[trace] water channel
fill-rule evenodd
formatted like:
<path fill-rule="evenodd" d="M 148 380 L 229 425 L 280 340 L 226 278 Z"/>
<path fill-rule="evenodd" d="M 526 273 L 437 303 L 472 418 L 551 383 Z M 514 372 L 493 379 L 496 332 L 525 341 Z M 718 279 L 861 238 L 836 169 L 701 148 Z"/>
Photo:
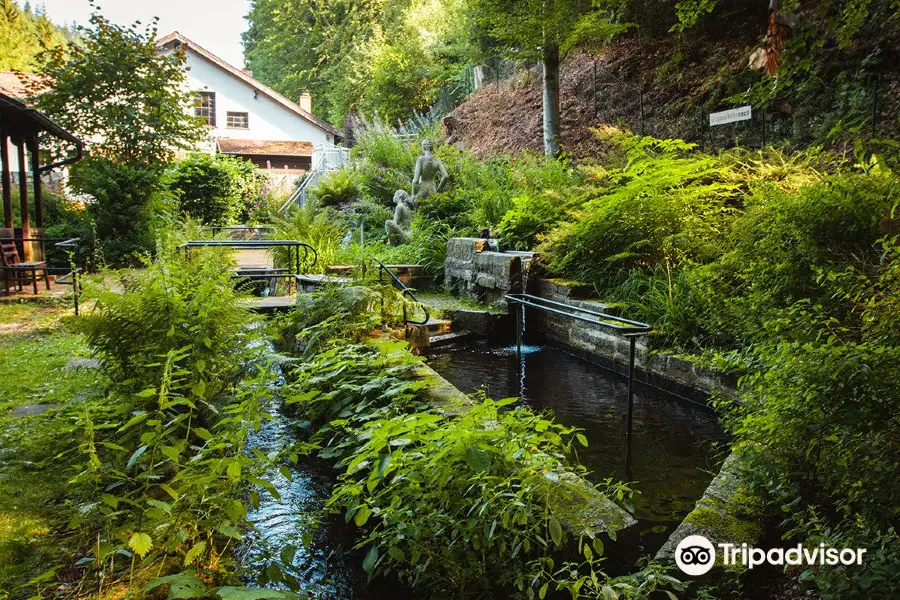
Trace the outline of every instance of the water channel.
<path fill-rule="evenodd" d="M 514 347 L 495 347 L 479 344 L 442 351 L 429 357 L 429 364 L 463 392 L 483 390 L 493 398 L 519 397 L 521 403 L 552 414 L 558 422 L 583 428 L 590 447 L 579 449 L 579 460 L 589 469 L 592 482 L 612 476 L 624 480 L 626 383 L 623 377 L 551 346 L 525 346 L 520 360 Z M 319 514 L 329 496 L 336 474 L 324 461 L 309 457 L 290 467 L 290 477 L 277 473 L 271 480 L 281 497 L 280 503 L 262 491 L 260 506 L 249 515 L 256 528 L 245 541 L 239 553 L 248 572 L 258 573 L 288 545 L 298 547 L 290 562 L 290 570 L 311 598 L 334 600 L 403 600 L 413 596 L 396 582 L 377 580 L 369 583 L 362 567 L 362 551 L 354 550 L 354 527 L 345 525 L 339 516 L 331 516 L 316 524 L 310 518 Z M 638 387 L 635 399 L 633 451 L 633 478 L 640 493 L 635 499 L 635 511 L 641 527 L 641 554 L 653 554 L 700 497 L 717 467 L 716 443 L 726 441 L 713 413 L 705 407 L 655 390 Z M 271 407 L 274 418 L 252 437 L 252 446 L 264 452 L 281 449 L 304 437 L 297 424 Z M 308 551 L 301 543 L 305 533 L 313 537 Z"/>

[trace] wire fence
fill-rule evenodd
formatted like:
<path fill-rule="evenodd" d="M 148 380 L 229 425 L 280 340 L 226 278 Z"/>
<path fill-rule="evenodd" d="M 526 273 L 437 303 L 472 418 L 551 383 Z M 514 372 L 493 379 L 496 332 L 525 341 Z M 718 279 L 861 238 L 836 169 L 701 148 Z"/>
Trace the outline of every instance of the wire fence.
<path fill-rule="evenodd" d="M 895 138 L 900 130 L 900 106 L 896 86 L 875 76 L 862 77 L 829 98 L 808 98 L 801 102 L 784 99 L 771 101 L 768 108 L 751 106 L 749 119 L 719 124 L 711 124 L 711 114 L 736 108 L 737 104 L 723 103 L 711 110 L 700 107 L 687 99 L 658 101 L 666 90 L 657 85 L 638 85 L 620 78 L 605 67 L 599 58 L 583 56 L 567 65 L 562 74 L 562 88 L 591 114 L 593 122 L 624 126 L 638 134 L 662 138 L 677 138 L 696 143 L 708 151 L 738 146 L 758 149 L 766 145 L 789 143 L 797 148 L 828 139 L 837 140 L 843 135 L 873 139 Z"/>
<path fill-rule="evenodd" d="M 712 151 L 733 147 L 760 148 L 767 145 L 788 143 L 796 147 L 845 138 L 888 139 L 900 136 L 900 82 L 861 75 L 850 85 L 826 98 L 808 98 L 801 102 L 784 99 L 771 101 L 768 108 L 751 106 L 750 119 L 711 126 L 710 114 L 735 108 L 735 104 L 724 101 L 711 110 L 700 106 L 702 98 L 689 97 L 672 99 L 670 87 L 655 83 L 641 83 L 624 79 L 606 67 L 600 57 L 578 54 L 564 65 L 561 72 L 562 111 L 579 115 L 581 123 L 617 125 L 639 134 L 661 138 L 677 138 L 698 144 L 702 149 Z M 481 88 L 490 85 L 540 85 L 543 74 L 541 64 L 527 64 L 491 56 L 478 66 L 467 65 L 460 77 L 439 90 L 434 104 L 428 112 L 416 115 L 396 129 L 398 135 L 413 138 L 432 127 Z"/>

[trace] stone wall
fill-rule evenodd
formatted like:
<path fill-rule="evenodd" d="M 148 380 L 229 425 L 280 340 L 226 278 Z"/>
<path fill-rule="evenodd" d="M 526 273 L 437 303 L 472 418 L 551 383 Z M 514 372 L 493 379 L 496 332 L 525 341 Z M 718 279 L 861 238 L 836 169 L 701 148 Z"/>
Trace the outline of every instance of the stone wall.
<path fill-rule="evenodd" d="M 507 293 L 520 293 L 522 288 L 523 257 L 519 254 L 514 254 L 487 250 L 487 240 L 471 238 L 452 238 L 447 243 L 447 258 L 445 264 L 445 283 L 454 294 L 469 296 L 488 303 L 502 301 Z"/>
<path fill-rule="evenodd" d="M 526 319 L 528 330 L 571 349 L 584 358 L 619 371 L 627 370 L 630 348 L 628 339 L 614 332 L 566 317 L 532 309 L 526 309 Z M 690 360 L 673 354 L 649 353 L 645 341 L 639 337 L 636 347 L 636 380 L 681 396 L 700 401 L 705 400 L 711 391 L 734 389 L 735 380 L 723 373 L 699 366 Z M 535 282 L 535 294 L 547 299 L 609 314 L 617 314 L 616 306 L 599 301 L 580 298 L 585 292 L 585 288 L 558 282 L 539 279 Z"/>

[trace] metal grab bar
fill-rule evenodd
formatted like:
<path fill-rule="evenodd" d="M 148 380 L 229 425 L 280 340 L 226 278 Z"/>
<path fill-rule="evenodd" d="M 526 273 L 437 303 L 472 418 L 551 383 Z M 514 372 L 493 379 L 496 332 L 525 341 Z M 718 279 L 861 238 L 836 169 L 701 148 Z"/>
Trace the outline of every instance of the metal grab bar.
<path fill-rule="evenodd" d="M 569 317 L 581 321 L 612 329 L 626 335 L 644 335 L 653 330 L 650 325 L 608 314 L 554 301 L 528 294 L 510 294 L 505 297 L 510 301 L 522 305 Z M 571 312 L 566 312 L 558 308 L 566 309 Z M 593 318 L 584 317 L 580 315 L 588 315 Z"/>
<path fill-rule="evenodd" d="M 626 447 L 626 478 L 631 478 L 633 461 L 632 446 L 632 438 L 634 403 L 634 377 L 636 350 L 636 338 L 651 333 L 652 327 L 648 324 L 627 319 L 612 315 L 550 300 L 529 294 L 509 294 L 505 298 L 518 306 L 516 327 L 517 339 L 517 350 L 521 366 L 521 356 L 522 334 L 525 322 L 525 307 L 532 308 L 610 329 L 621 334 L 628 339 L 630 348 L 628 373 Z"/>
<path fill-rule="evenodd" d="M 397 286 L 401 289 L 401 295 L 407 295 L 424 310 L 425 316 L 424 321 L 415 321 L 408 318 L 405 301 L 403 304 L 403 316 L 404 324 L 419 325 L 426 325 L 430 320 L 430 313 L 427 306 L 419 300 L 409 287 L 405 285 L 393 271 L 378 258 L 372 258 L 373 261 L 379 265 L 379 281 L 382 281 L 382 273 L 386 272 Z"/>

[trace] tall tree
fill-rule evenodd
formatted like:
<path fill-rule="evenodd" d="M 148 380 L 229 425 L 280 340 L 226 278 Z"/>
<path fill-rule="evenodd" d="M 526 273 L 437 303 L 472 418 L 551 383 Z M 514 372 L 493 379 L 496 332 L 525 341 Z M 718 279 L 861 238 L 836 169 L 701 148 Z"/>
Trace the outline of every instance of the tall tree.
<path fill-rule="evenodd" d="M 560 151 L 560 110 L 559 101 L 560 65 L 570 51 L 586 42 L 604 42 L 625 29 L 626 25 L 614 24 L 610 22 L 600 0 L 475 0 L 473 6 L 479 21 L 507 54 L 519 60 L 540 61 L 543 66 L 543 125 L 545 153 L 549 156 L 557 156 Z"/>
<path fill-rule="evenodd" d="M 352 102 L 353 89 L 347 83 L 353 73 L 353 67 L 382 17 L 385 2 L 377 0 L 334 0 L 327 2 L 312 0 L 253 0 L 247 18 L 251 26 L 243 36 L 247 66 L 261 79 L 289 97 L 295 98 L 303 91 L 311 92 L 314 100 L 313 108 L 316 113 L 338 125 Z"/>
<path fill-rule="evenodd" d="M 248 18 L 250 26 L 243 38 L 247 65 L 258 78 L 291 98 L 307 90 L 313 94 L 313 111 L 339 126 L 349 111 L 358 110 L 370 115 L 375 111 L 390 122 L 407 118 L 415 111 L 427 109 L 433 101 L 436 90 L 463 72 L 470 48 L 467 7 L 464 0 L 332 0 L 325 2 L 314 0 L 253 0 Z"/>
<path fill-rule="evenodd" d="M 53 25 L 43 13 L 33 14 L 20 8 L 13 0 L 0 0 L 0 70 L 6 71 L 33 72 L 40 69 L 39 55 L 47 49 L 64 47 L 70 37 L 68 30 Z"/>
<path fill-rule="evenodd" d="M 90 142 L 93 152 L 119 162 L 152 166 L 166 163 L 178 149 L 191 149 L 203 132 L 200 122 L 188 113 L 191 98 L 186 89 L 185 57 L 183 53 L 162 54 L 158 52 L 155 21 L 141 30 L 138 22 L 127 28 L 113 24 L 96 12 L 90 19 L 90 27 L 80 31 L 80 40 L 66 49 L 54 48 L 45 53 L 46 64 L 41 73 L 42 79 L 53 83 L 36 98 L 37 106 L 66 128 Z"/>

